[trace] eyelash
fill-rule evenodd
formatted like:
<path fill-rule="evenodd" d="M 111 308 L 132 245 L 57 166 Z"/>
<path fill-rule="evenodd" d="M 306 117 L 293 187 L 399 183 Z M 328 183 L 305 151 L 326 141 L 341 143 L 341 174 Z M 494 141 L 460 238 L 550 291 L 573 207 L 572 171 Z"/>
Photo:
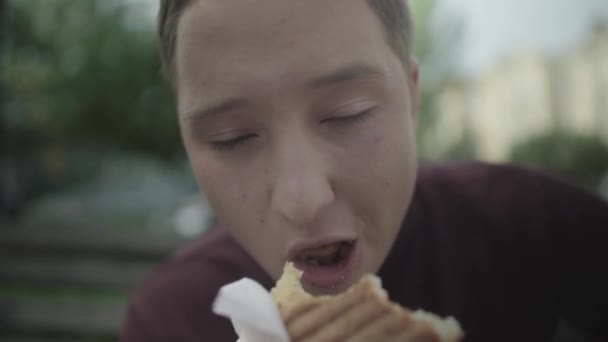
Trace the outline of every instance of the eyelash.
<path fill-rule="evenodd" d="M 229 150 L 233 149 L 239 145 L 240 144 L 252 138 L 256 137 L 256 135 L 254 134 L 248 134 L 246 135 L 240 136 L 235 138 L 223 141 L 217 141 L 211 142 L 211 145 L 213 149 L 220 150 Z"/>
<path fill-rule="evenodd" d="M 373 107 L 364 111 L 354 115 L 334 117 L 322 120 L 321 123 L 330 123 L 338 125 L 345 125 L 357 123 L 361 122 L 369 118 L 373 111 Z"/>
<path fill-rule="evenodd" d="M 372 113 L 373 108 L 369 109 L 357 114 L 348 116 L 334 117 L 322 120 L 321 123 L 331 123 L 337 125 L 345 125 L 358 123 L 363 121 L 369 118 Z M 249 134 L 241 136 L 235 138 L 223 141 L 215 141 L 210 143 L 213 149 L 221 151 L 225 151 L 230 150 L 235 148 L 239 145 L 252 138 L 256 137 L 256 134 Z"/>

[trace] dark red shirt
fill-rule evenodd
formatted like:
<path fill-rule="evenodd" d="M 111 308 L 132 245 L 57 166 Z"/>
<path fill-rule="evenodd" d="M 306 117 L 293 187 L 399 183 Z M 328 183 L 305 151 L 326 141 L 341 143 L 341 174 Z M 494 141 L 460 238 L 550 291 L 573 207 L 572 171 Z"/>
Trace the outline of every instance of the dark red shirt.
<path fill-rule="evenodd" d="M 458 318 L 467 336 L 466 341 L 478 342 L 517 341 L 551 342 L 560 317 L 575 327 L 600 340 L 608 340 L 608 205 L 599 197 L 540 173 L 512 166 L 496 166 L 479 163 L 459 163 L 450 165 L 421 167 L 414 196 L 399 235 L 379 274 L 392 300 L 412 309 L 421 309 Z M 211 304 L 221 286 L 244 277 L 254 278 L 268 289 L 274 284 L 256 263 L 222 228 L 216 228 L 175 255 L 154 273 L 133 293 L 122 340 L 130 342 L 183 341 L 236 341 L 236 336 L 229 321 L 211 313 Z"/>

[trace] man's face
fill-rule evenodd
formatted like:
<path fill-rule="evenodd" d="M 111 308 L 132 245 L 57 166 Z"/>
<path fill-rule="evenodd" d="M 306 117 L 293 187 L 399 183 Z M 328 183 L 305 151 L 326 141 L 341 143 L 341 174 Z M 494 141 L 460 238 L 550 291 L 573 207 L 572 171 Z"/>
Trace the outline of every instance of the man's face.
<path fill-rule="evenodd" d="M 389 46 L 382 24 L 365 0 L 229 0 L 198 0 L 183 13 L 179 24 L 176 63 L 178 106 L 183 139 L 196 177 L 218 219 L 272 277 L 278 278 L 286 261 L 292 261 L 304 271 L 303 284 L 312 293 L 331 293 L 340 291 L 357 281 L 363 274 L 377 272 L 391 247 L 409 204 L 415 181 L 416 159 L 415 146 L 416 66 L 405 71 L 398 56 Z"/>

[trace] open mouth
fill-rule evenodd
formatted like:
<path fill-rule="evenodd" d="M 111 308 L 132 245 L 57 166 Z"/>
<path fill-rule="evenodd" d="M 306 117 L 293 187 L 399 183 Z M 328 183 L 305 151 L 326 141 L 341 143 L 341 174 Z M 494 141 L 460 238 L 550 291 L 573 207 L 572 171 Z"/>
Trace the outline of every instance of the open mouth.
<path fill-rule="evenodd" d="M 335 266 L 347 258 L 353 248 L 354 242 L 352 241 L 343 241 L 339 242 L 333 243 L 305 250 L 298 255 L 295 261 L 299 263 L 304 263 L 311 266 L 324 267 Z"/>
<path fill-rule="evenodd" d="M 295 267 L 303 271 L 302 280 L 302 284 L 309 292 L 313 292 L 317 294 L 324 294 L 338 291 L 347 285 L 351 280 L 354 268 L 358 258 L 358 249 L 356 240 L 344 240 L 306 249 L 297 254 L 293 260 Z"/>

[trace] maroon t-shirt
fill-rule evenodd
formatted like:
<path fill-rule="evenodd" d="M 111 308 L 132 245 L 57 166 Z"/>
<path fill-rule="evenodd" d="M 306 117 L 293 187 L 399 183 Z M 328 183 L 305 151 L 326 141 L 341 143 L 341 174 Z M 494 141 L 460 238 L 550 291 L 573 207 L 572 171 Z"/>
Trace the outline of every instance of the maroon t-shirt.
<path fill-rule="evenodd" d="M 496 166 L 479 163 L 459 163 L 450 165 L 421 167 L 414 196 L 397 239 L 379 274 L 392 300 L 412 309 L 422 309 L 442 315 L 452 315 L 458 319 L 466 333 L 466 341 L 478 342 L 517 341 L 551 341 L 560 317 L 591 336 L 608 341 L 608 204 L 598 197 L 539 173 L 512 166 Z M 176 254 L 145 281 L 132 295 L 122 341 L 135 342 L 178 341 L 236 341 L 236 336 L 229 321 L 212 313 L 211 306 L 220 286 L 245 277 L 255 279 L 268 289 L 273 285 L 271 280 L 249 255 L 221 228 L 217 228 Z"/>

